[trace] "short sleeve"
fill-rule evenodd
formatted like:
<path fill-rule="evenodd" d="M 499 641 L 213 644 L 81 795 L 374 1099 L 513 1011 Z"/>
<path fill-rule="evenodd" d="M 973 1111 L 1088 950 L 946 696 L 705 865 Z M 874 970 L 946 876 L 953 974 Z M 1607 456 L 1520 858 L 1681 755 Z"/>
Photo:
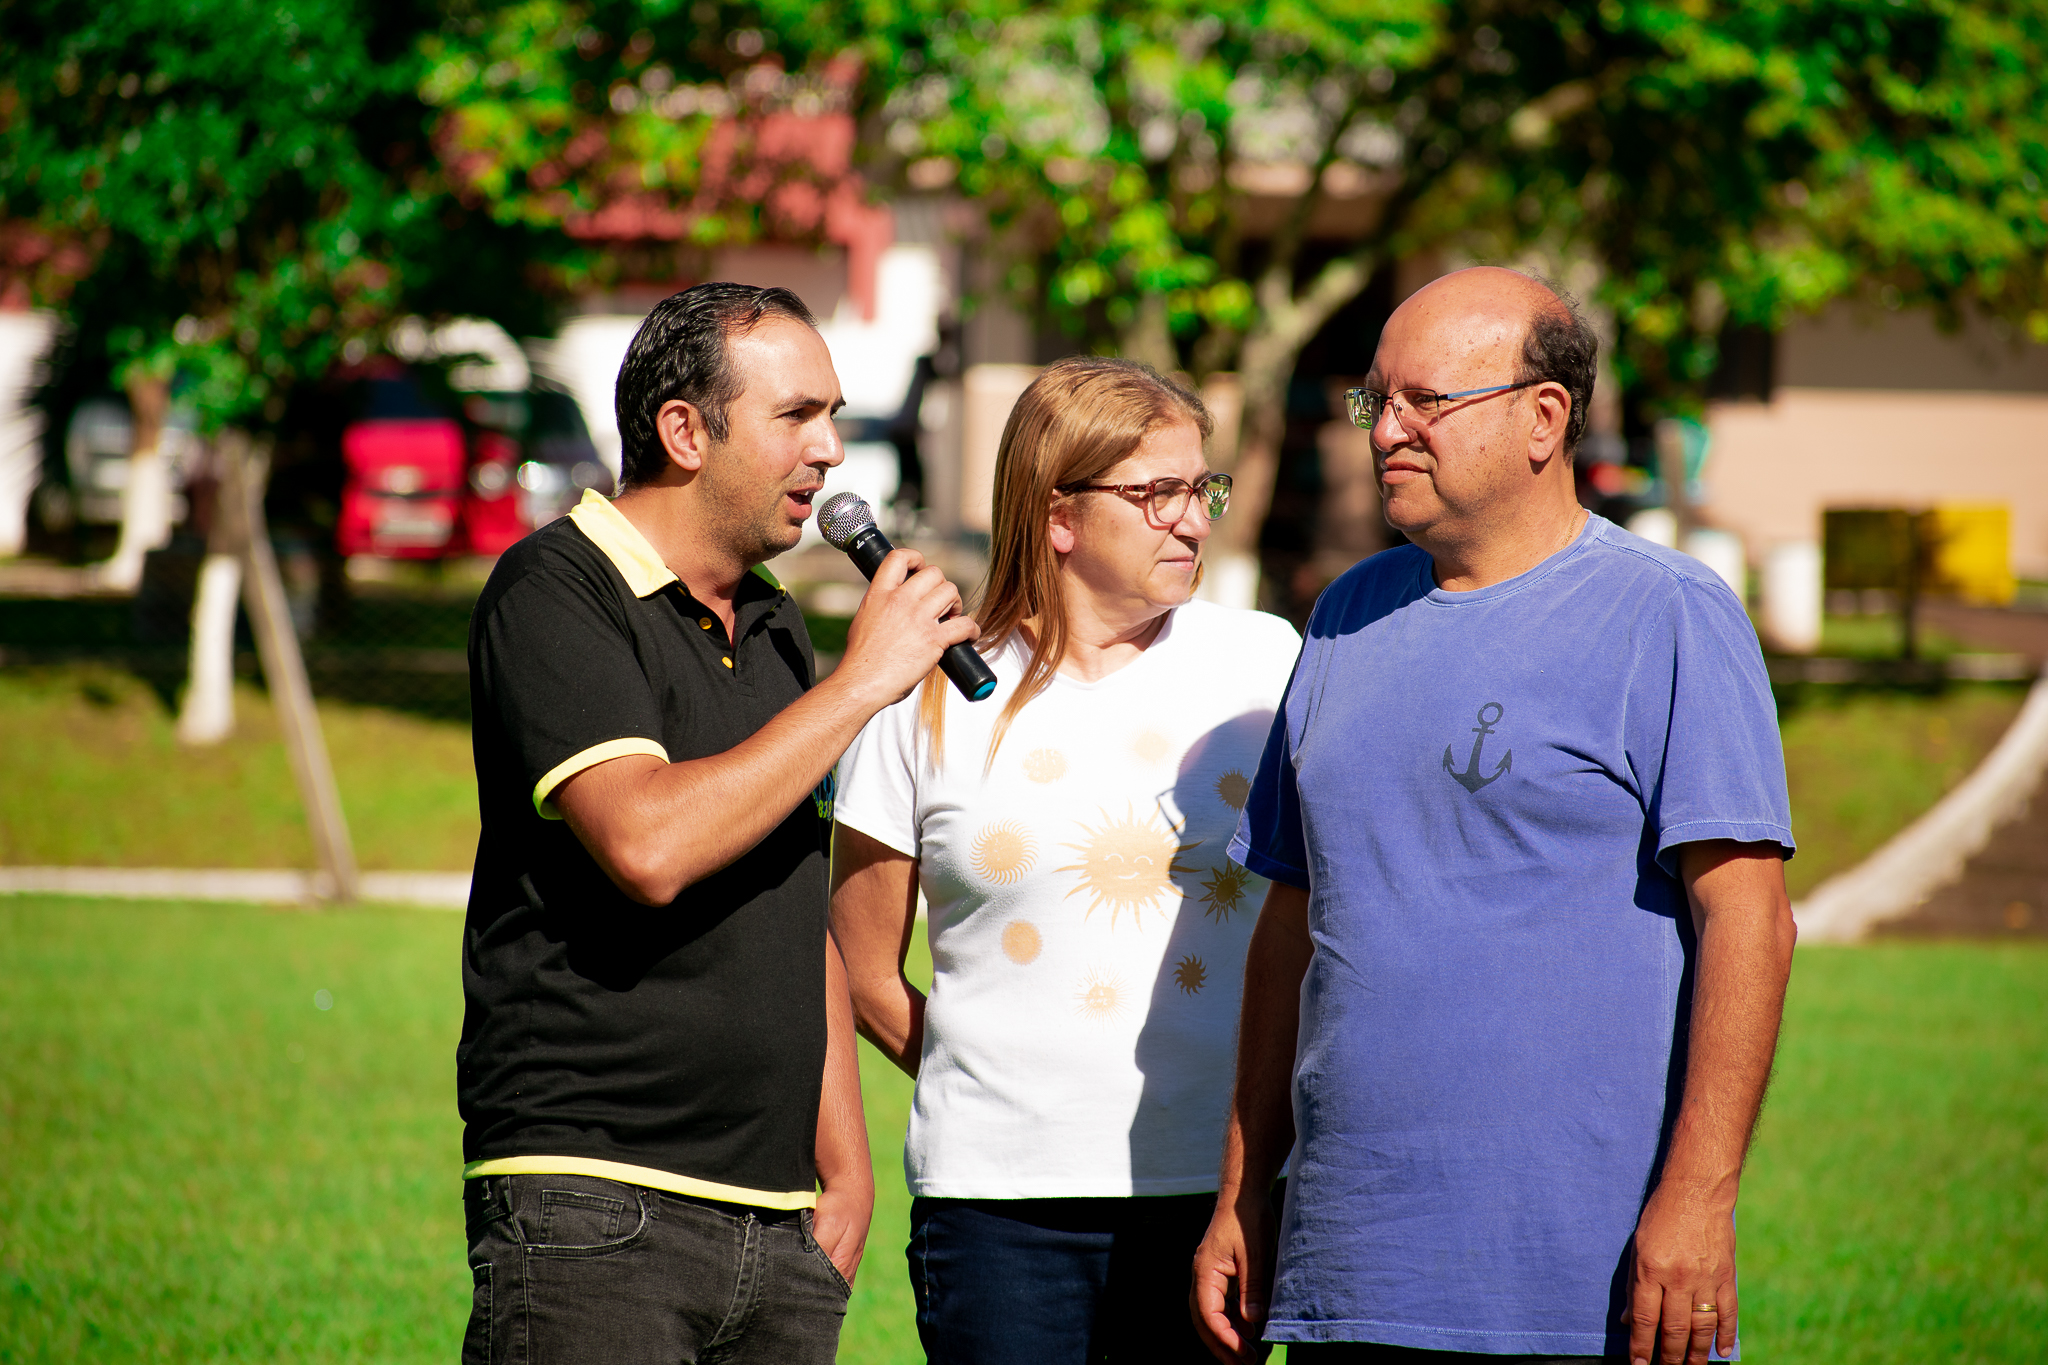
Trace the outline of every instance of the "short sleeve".
<path fill-rule="evenodd" d="M 907 856 L 918 857 L 921 843 L 916 813 L 917 739 L 921 687 L 903 700 L 877 713 L 856 737 L 839 762 L 834 821 L 850 827 Z"/>
<path fill-rule="evenodd" d="M 1683 579 L 1669 599 L 1668 629 L 1655 632 L 1640 647 L 1628 697 L 1627 741 L 1630 760 L 1640 780 L 1660 867 L 1678 877 L 1678 847 L 1688 843 L 1721 839 L 1778 844 L 1788 859 L 1794 851 L 1782 746 L 1772 694 L 1756 634 L 1739 602 L 1720 580 Z"/>
<path fill-rule="evenodd" d="M 1305 890 L 1310 886 L 1289 720 L 1294 686 L 1304 672 L 1299 663 L 1276 713 L 1249 796 L 1227 851 L 1232 859 L 1258 875 Z"/>
<path fill-rule="evenodd" d="M 658 701 L 606 587 L 570 570 L 545 570 L 524 576 L 496 600 L 478 622 L 474 634 L 482 697 L 493 710 L 538 812 L 545 818 L 561 818 L 549 799 L 553 791 L 574 774 L 619 757 L 643 753 L 668 762 Z"/>

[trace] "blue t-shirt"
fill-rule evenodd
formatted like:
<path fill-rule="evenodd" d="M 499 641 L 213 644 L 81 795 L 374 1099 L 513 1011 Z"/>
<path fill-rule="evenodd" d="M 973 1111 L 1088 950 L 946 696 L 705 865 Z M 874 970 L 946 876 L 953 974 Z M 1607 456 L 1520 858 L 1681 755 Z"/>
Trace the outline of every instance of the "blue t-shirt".
<path fill-rule="evenodd" d="M 1707 839 L 1793 843 L 1775 709 L 1755 635 L 1735 595 L 1703 566 L 1593 517 L 1578 540 L 1523 575 L 1476 592 L 1436 589 L 1428 555 L 1411 546 L 1380 553 L 1341 576 L 1321 597 L 1230 853 L 1254 872 L 1307 889 L 1314 953 L 1303 987 L 1293 1097 L 1297 1135 L 1266 1337 L 1276 1341 L 1361 1341 L 1483 1353 L 1598 1354 L 1626 1340 L 1611 1328 L 1625 1292 L 1624 1255 L 1681 1096 L 1694 938 L 1676 848 Z"/>

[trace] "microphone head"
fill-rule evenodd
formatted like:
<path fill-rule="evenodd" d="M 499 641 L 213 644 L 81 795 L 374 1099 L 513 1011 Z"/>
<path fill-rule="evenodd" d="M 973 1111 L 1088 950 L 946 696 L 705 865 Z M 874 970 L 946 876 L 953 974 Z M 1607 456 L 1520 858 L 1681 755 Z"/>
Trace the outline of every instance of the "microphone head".
<path fill-rule="evenodd" d="M 842 492 L 827 499 L 817 510 L 817 521 L 820 533 L 825 541 L 836 549 L 846 551 L 860 533 L 876 524 L 873 510 L 861 497 L 851 492 Z"/>

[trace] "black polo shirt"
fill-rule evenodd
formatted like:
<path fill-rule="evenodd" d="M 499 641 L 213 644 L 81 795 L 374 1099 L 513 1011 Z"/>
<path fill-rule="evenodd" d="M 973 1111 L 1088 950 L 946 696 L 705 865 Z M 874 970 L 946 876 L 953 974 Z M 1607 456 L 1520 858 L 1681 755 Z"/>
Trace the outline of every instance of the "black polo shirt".
<path fill-rule="evenodd" d="M 828 888 L 829 785 L 799 805 L 749 852 L 657 910 L 636 904 L 616 888 L 548 802 L 567 777 L 618 756 L 646 753 L 674 762 L 730 751 L 809 688 L 814 662 L 796 603 L 766 576 L 747 575 L 737 599 L 733 641 L 612 503 L 591 492 L 570 515 L 523 539 L 501 558 L 476 606 L 469 643 L 475 758 L 482 826 L 462 953 L 466 1009 L 457 1067 L 466 1175 L 582 1173 L 755 1206 L 793 1208 L 815 1203 L 814 1140 L 826 1044 L 823 967 Z M 703 810 L 702 820 L 730 819 L 730 811 Z"/>

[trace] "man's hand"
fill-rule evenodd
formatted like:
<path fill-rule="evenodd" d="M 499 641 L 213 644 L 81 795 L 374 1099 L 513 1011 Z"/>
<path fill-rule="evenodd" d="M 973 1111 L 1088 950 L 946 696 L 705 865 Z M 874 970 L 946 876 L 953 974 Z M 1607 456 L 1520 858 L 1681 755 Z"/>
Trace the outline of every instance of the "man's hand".
<path fill-rule="evenodd" d="M 863 1256 L 873 1210 L 874 1192 L 871 1182 L 865 1189 L 851 1188 L 843 1181 L 821 1189 L 813 1218 L 813 1236 L 849 1285 L 853 1283 Z"/>
<path fill-rule="evenodd" d="M 1732 1191 L 1724 1193 L 1667 1179 L 1660 1184 L 1645 1206 L 1634 1238 L 1629 1311 L 1631 1361 L 1636 1365 L 1704 1365 L 1712 1345 L 1725 1357 L 1734 1349 L 1738 1320 Z"/>
<path fill-rule="evenodd" d="M 850 626 L 846 650 L 835 676 L 870 693 L 880 706 L 890 704 L 908 694 L 936 666 L 943 651 L 952 645 L 976 639 L 980 629 L 971 618 L 956 614 L 963 608 L 960 594 L 938 569 L 926 565 L 921 555 L 911 549 L 893 550 L 877 569 L 861 605 Z"/>
<path fill-rule="evenodd" d="M 1199 1337 L 1217 1359 L 1231 1365 L 1247 1365 L 1264 1359 L 1269 1349 L 1260 1339 L 1270 1294 L 1276 1234 L 1268 1201 L 1255 1197 L 1220 1201 L 1193 1263 L 1190 1308 Z"/>

